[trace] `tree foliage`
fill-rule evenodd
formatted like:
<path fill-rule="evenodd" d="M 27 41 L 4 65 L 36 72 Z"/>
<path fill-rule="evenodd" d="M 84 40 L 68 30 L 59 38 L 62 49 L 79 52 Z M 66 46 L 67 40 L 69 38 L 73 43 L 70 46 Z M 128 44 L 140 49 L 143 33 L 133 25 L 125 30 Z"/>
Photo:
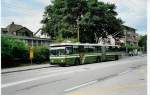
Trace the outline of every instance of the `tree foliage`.
<path fill-rule="evenodd" d="M 144 47 L 144 50 L 148 49 L 147 48 L 147 35 L 143 35 L 145 36 L 141 36 L 139 40 L 138 44 L 140 47 Z"/>
<path fill-rule="evenodd" d="M 36 46 L 33 48 L 34 54 L 33 62 L 36 63 L 40 64 L 41 63 L 45 61 L 48 61 L 49 59 L 49 51 L 48 47 L 44 46 Z"/>
<path fill-rule="evenodd" d="M 2 68 L 10 67 L 19 66 L 25 64 L 30 63 L 29 56 L 29 46 L 25 42 L 18 39 L 12 38 L 8 36 L 9 37 L 2 37 L 1 40 L 1 50 Z M 33 61 L 34 63 L 38 63 L 40 64 L 45 61 L 48 61 L 49 59 L 49 51 L 48 47 L 44 46 L 34 46 L 33 51 L 34 56 Z"/>
<path fill-rule="evenodd" d="M 44 17 L 42 21 L 41 22 L 43 25 L 43 31 L 49 34 L 54 40 L 68 38 L 77 38 L 77 33 L 78 29 L 76 28 L 79 28 L 80 38 L 80 42 L 89 42 L 91 43 L 96 42 L 99 37 L 105 37 L 108 35 L 113 34 L 118 32 L 119 33 L 115 36 L 121 37 L 123 33 L 121 32 L 122 30 L 122 20 L 116 17 L 117 16 L 117 12 L 115 11 L 116 7 L 114 4 L 110 4 L 102 2 L 100 2 L 97 0 L 54 0 L 51 5 L 49 5 L 45 8 Z M 78 20 L 78 24 L 77 22 Z"/>
<path fill-rule="evenodd" d="M 22 41 L 12 38 L 8 37 L 2 37 L 1 40 L 1 48 L 2 46 L 1 53 L 2 63 L 2 67 L 9 67 L 17 65 L 17 63 L 15 63 L 15 60 L 18 59 L 24 59 L 26 57 L 27 59 L 28 54 L 27 56 L 28 51 L 28 47 L 26 43 Z"/>

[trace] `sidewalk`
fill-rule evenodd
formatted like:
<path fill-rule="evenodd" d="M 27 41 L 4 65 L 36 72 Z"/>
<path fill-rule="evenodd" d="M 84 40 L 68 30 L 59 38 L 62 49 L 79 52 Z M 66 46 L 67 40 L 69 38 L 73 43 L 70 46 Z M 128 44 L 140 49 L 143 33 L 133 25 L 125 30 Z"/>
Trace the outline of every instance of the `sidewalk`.
<path fill-rule="evenodd" d="M 30 70 L 43 68 L 47 68 L 51 66 L 53 65 L 51 65 L 47 63 L 48 64 L 44 64 L 36 65 L 36 64 L 28 66 L 19 67 L 9 68 L 5 69 L 1 69 L 1 72 L 2 74 L 7 73 L 16 72 Z"/>
<path fill-rule="evenodd" d="M 43 68 L 47 68 L 52 66 L 54 65 L 50 65 L 48 62 L 47 64 L 43 64 L 37 65 L 35 64 L 28 66 L 16 67 L 4 69 L 1 69 L 1 72 L 2 74 L 7 73 L 16 72 L 30 70 Z M 123 55 L 121 59 L 130 57 L 131 56 L 127 56 Z M 143 55 L 139 55 L 142 56 L 146 56 L 146 54 L 141 54 Z"/>

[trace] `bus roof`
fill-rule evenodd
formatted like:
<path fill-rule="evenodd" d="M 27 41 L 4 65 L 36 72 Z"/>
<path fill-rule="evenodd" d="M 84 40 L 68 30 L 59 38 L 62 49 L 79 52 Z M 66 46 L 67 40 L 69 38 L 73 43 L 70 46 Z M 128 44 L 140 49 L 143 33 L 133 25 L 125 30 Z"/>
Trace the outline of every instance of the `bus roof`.
<path fill-rule="evenodd" d="M 49 49 L 54 50 L 61 49 L 65 49 L 65 47 L 54 47 L 56 48 L 53 47 Z"/>
<path fill-rule="evenodd" d="M 104 45 L 98 44 L 94 43 L 96 44 L 84 43 L 55 43 L 57 44 L 52 44 L 48 45 L 51 47 L 56 46 L 119 46 L 117 45 Z"/>

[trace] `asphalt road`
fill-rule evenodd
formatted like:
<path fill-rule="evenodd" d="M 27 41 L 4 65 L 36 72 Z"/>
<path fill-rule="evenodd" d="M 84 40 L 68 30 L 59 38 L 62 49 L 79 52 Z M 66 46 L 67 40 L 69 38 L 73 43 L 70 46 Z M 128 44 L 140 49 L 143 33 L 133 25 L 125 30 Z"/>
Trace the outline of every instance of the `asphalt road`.
<path fill-rule="evenodd" d="M 130 76 L 136 75 L 133 73 L 132 75 L 129 71 L 135 70 L 138 68 L 146 67 L 147 60 L 146 57 L 148 56 L 134 56 L 136 57 L 131 57 L 122 59 L 115 61 L 104 62 L 92 64 L 82 65 L 78 66 L 62 67 L 52 67 L 25 71 L 2 74 L 2 83 L 1 87 L 2 95 L 88 95 L 86 94 L 72 94 L 73 92 L 77 92 L 81 90 L 82 92 L 87 91 L 87 90 L 83 90 L 88 88 L 85 87 L 90 87 L 87 89 L 91 89 L 89 88 L 95 86 L 99 85 L 104 86 L 100 84 L 102 81 L 105 83 L 110 83 L 107 81 L 103 81 L 105 80 L 116 78 L 113 80 L 119 81 L 121 75 L 124 75 L 126 79 L 128 76 L 131 81 L 134 78 Z M 96 91 L 94 92 L 89 95 L 95 95 Z M 120 94 L 112 94 L 115 95 L 122 95 Z M 120 81 L 120 83 L 124 82 L 125 83 L 124 81 Z M 126 73 L 127 72 L 129 73 L 127 76 Z M 125 95 L 130 95 L 129 93 Z M 143 93 L 142 95 L 147 95 Z M 101 94 L 104 95 L 106 94 Z"/>

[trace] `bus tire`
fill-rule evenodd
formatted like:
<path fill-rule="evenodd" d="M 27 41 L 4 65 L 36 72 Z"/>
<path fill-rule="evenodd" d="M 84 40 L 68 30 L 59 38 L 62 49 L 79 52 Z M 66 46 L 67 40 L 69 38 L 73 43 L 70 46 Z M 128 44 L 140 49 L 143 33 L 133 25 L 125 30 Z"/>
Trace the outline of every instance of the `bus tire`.
<path fill-rule="evenodd" d="M 80 61 L 79 58 L 76 58 L 74 64 L 75 65 L 80 65 Z"/>
<path fill-rule="evenodd" d="M 64 64 L 59 64 L 59 66 L 63 67 L 67 66 Z"/>
<path fill-rule="evenodd" d="M 118 60 L 119 59 L 118 55 L 115 55 L 115 60 Z"/>
<path fill-rule="evenodd" d="M 101 58 L 99 57 L 96 58 L 96 63 L 101 62 Z"/>

